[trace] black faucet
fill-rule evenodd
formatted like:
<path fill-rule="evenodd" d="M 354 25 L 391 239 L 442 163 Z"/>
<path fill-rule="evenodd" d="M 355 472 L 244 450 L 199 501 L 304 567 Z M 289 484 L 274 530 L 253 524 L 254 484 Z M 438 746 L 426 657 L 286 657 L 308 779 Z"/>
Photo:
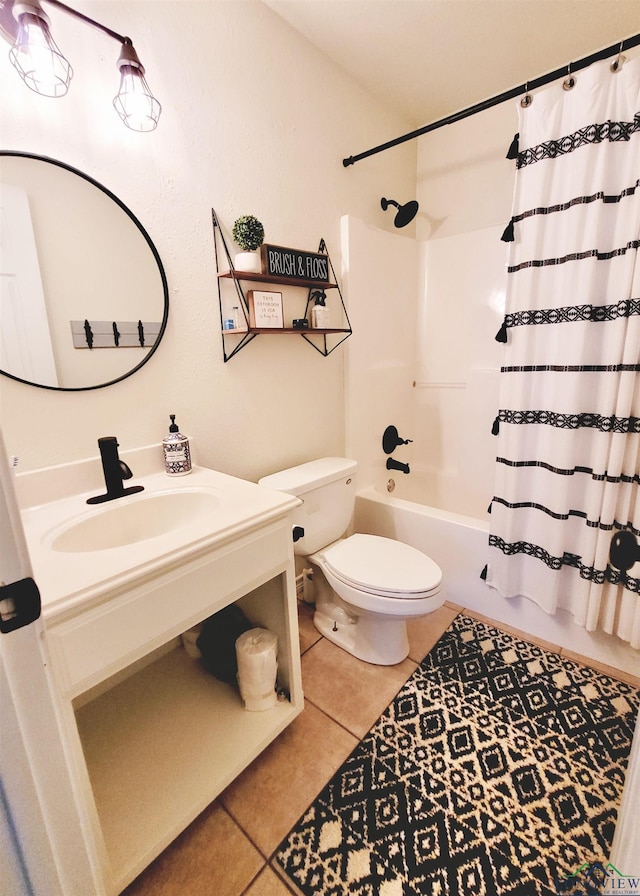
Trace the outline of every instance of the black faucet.
<path fill-rule="evenodd" d="M 123 481 L 132 478 L 133 474 L 127 464 L 120 460 L 118 453 L 118 444 L 116 436 L 98 438 L 98 442 L 107 492 L 103 494 L 89 498 L 86 503 L 91 504 L 101 503 L 139 492 L 143 490 L 143 486 L 131 486 L 127 488 L 123 488 Z"/>
<path fill-rule="evenodd" d="M 405 474 L 409 474 L 410 472 L 409 464 L 402 463 L 390 457 L 386 460 L 386 470 L 393 470 L 401 472 Z"/>

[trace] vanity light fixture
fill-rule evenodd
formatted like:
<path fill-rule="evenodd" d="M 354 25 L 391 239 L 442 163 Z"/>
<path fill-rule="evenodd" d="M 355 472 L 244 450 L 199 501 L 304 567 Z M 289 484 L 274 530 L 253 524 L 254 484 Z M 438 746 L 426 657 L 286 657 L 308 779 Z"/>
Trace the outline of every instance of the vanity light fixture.
<path fill-rule="evenodd" d="M 114 107 L 126 126 L 133 130 L 144 132 L 155 129 L 158 122 L 161 110 L 161 105 L 151 92 L 144 76 L 145 71 L 129 38 L 125 38 L 117 64 L 120 71 L 120 87 L 118 93 L 113 101 Z"/>
<path fill-rule="evenodd" d="M 50 33 L 48 16 L 43 12 L 37 0 L 16 3 L 13 8 L 13 14 L 18 24 L 16 40 L 9 53 L 10 60 L 27 86 L 40 95 L 52 97 L 59 97 L 66 94 L 73 74 L 72 68 L 60 51 Z"/>
<path fill-rule="evenodd" d="M 15 41 L 9 53 L 10 60 L 27 86 L 40 95 L 54 97 L 66 95 L 73 73 L 72 68 L 57 46 L 51 35 L 48 17 L 41 7 L 40 0 L 16 0 L 12 5 L 12 13 L 17 25 Z M 118 114 L 126 126 L 135 131 L 152 131 L 157 125 L 162 107 L 151 92 L 144 76 L 145 71 L 129 37 L 125 37 L 57 0 L 45 0 L 50 4 L 77 19 L 101 31 L 121 43 L 122 47 L 117 63 L 120 74 L 120 87 L 113 103 Z M 12 0 L 4 0 L 7 6 Z"/>

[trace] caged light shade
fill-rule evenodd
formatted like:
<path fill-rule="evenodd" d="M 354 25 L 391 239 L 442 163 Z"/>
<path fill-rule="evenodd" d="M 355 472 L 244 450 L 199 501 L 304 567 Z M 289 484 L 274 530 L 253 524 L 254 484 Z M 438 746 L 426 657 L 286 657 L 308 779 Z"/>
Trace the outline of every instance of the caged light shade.
<path fill-rule="evenodd" d="M 48 16 L 43 12 L 40 0 L 0 0 L 1 25 L 0 36 L 14 43 L 9 52 L 10 60 L 27 86 L 40 95 L 60 98 L 66 94 L 73 74 L 72 68 L 57 46 L 51 35 Z M 151 92 L 144 76 L 145 71 L 129 37 L 124 36 L 70 7 L 61 0 L 45 0 L 54 8 L 100 31 L 121 44 L 121 50 L 117 63 L 120 74 L 119 90 L 113 102 L 116 111 L 126 126 L 132 130 L 142 132 L 155 130 L 161 111 L 161 105 Z M 12 27 L 6 27 L 8 13 Z"/>
<path fill-rule="evenodd" d="M 18 25 L 15 42 L 9 52 L 10 60 L 27 86 L 40 95 L 52 97 L 63 97 L 67 92 L 73 71 L 69 63 L 60 51 L 50 33 L 48 18 L 41 8 L 38 0 L 29 0 L 14 4 L 13 13 Z"/>
<path fill-rule="evenodd" d="M 130 40 L 124 41 L 117 65 L 121 74 L 119 91 L 113 101 L 114 107 L 126 126 L 133 130 L 142 132 L 154 130 L 157 125 L 162 107 L 159 102 L 152 94 L 144 76 L 144 69 Z"/>

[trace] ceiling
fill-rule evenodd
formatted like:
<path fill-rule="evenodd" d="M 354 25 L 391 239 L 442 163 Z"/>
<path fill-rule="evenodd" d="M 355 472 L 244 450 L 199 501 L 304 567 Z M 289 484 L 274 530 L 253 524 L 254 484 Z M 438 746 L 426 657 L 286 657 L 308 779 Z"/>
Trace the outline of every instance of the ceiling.
<path fill-rule="evenodd" d="M 263 0 L 271 9 L 384 102 L 403 113 L 412 130 L 519 85 L 640 32 L 640 0 Z"/>

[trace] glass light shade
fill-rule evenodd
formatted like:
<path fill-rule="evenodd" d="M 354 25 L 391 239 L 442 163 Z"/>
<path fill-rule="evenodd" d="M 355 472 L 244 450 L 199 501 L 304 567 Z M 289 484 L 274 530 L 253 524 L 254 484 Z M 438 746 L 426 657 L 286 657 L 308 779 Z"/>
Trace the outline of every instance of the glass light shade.
<path fill-rule="evenodd" d="M 120 69 L 121 77 L 119 91 L 113 102 L 116 110 L 126 126 L 133 130 L 142 132 L 154 130 L 157 125 L 161 110 L 161 105 L 153 96 L 144 77 L 144 69 L 135 65 L 121 64 Z"/>
<path fill-rule="evenodd" d="M 73 72 L 71 66 L 62 54 L 51 36 L 45 15 L 36 12 L 36 7 L 27 7 L 30 11 L 21 11 L 21 7 L 17 3 L 15 9 L 18 22 L 18 31 L 15 43 L 9 52 L 10 60 L 28 87 L 40 95 L 52 97 L 60 97 L 66 95 Z"/>

